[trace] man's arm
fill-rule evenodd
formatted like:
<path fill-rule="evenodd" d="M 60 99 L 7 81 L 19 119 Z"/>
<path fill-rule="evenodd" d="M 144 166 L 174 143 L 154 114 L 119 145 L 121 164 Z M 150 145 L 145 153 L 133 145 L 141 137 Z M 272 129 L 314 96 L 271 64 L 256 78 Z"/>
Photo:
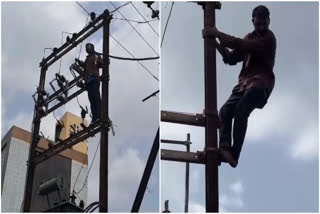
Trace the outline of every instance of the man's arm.
<path fill-rule="evenodd" d="M 77 58 L 74 60 L 83 68 L 85 68 L 85 63 Z"/>
<path fill-rule="evenodd" d="M 209 36 L 216 36 L 220 41 L 223 46 L 228 47 L 232 49 L 236 49 L 242 52 L 263 51 L 268 48 L 272 47 L 273 44 L 275 40 L 271 35 L 266 36 L 266 37 L 255 40 L 248 40 L 247 37 L 248 35 L 243 39 L 235 37 L 219 31 L 215 28 L 209 28 L 211 29 L 206 29 L 206 35 Z"/>
<path fill-rule="evenodd" d="M 97 60 L 97 64 L 98 68 L 102 68 L 103 66 L 103 60 L 101 56 L 102 55 L 98 55 Z"/>
<path fill-rule="evenodd" d="M 76 71 L 80 76 L 83 76 L 84 74 L 84 70 L 80 65 L 76 64 L 72 64 L 70 67 L 70 69 L 72 69 Z"/>
<path fill-rule="evenodd" d="M 230 51 L 229 49 L 222 46 L 220 42 L 219 44 L 216 39 L 215 41 L 216 47 L 218 51 L 221 55 L 223 58 L 224 63 L 227 64 L 231 65 L 235 65 L 239 62 L 243 61 L 243 55 L 240 51 L 236 50 L 232 50 Z"/>
<path fill-rule="evenodd" d="M 231 50 L 226 49 L 226 54 L 224 58 L 223 59 L 224 63 L 228 64 L 232 66 L 232 65 L 236 65 L 239 62 L 243 61 L 244 57 L 243 58 L 243 53 L 238 50 L 235 49 L 230 51 Z"/>

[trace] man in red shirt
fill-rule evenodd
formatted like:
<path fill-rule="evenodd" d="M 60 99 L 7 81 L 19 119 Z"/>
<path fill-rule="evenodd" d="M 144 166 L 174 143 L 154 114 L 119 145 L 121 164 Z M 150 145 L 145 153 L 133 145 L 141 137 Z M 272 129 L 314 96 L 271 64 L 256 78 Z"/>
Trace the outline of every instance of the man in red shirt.
<path fill-rule="evenodd" d="M 274 87 L 275 79 L 273 69 L 275 61 L 276 49 L 276 39 L 273 33 L 269 28 L 270 20 L 270 14 L 267 7 L 261 5 L 253 9 L 252 16 L 252 22 L 254 26 L 254 31 L 248 34 L 242 39 L 231 36 L 219 31 L 215 28 L 203 29 L 203 37 L 219 38 L 220 44 L 216 42 L 217 48 L 222 56 L 225 63 L 231 65 L 235 65 L 239 62 L 243 61 L 238 83 L 232 90 L 232 94 L 220 110 L 219 115 L 220 122 L 219 137 L 219 146 L 221 150 L 222 160 L 226 161 L 233 167 L 237 166 L 244 140 L 247 128 L 247 123 L 250 113 L 256 108 L 262 109 L 266 103 Z M 231 144 L 232 119 L 234 119 L 233 124 L 233 144 Z"/>

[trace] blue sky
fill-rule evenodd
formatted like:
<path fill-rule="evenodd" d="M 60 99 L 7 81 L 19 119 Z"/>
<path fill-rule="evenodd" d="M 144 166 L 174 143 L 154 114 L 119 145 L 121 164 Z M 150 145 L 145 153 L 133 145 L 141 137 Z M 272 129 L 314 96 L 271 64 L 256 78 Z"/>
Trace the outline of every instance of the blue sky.
<path fill-rule="evenodd" d="M 217 29 L 238 37 L 243 37 L 253 30 L 251 19 L 251 12 L 254 7 L 264 3 L 270 10 L 271 16 L 271 23 L 270 27 L 277 37 L 277 55 L 274 70 L 276 78 L 275 88 L 265 108 L 261 110 L 256 110 L 251 114 L 246 138 L 238 167 L 234 169 L 224 163 L 219 169 L 219 184 L 220 212 L 318 212 L 319 191 L 318 120 L 318 88 L 319 58 L 318 49 L 319 45 L 318 36 L 318 2 L 222 2 L 222 9 L 216 12 Z M 200 6 L 193 3 L 176 2 L 172 14 L 161 51 L 161 110 L 167 110 L 194 113 L 202 113 L 204 106 L 204 89 L 203 40 L 201 34 L 203 26 L 203 12 Z M 161 204 L 162 208 L 165 200 L 170 200 L 170 211 L 175 212 L 182 212 L 184 205 L 184 185 L 185 165 L 180 163 L 161 161 Z M 161 123 L 161 139 L 185 140 L 186 133 L 191 133 L 191 151 L 202 151 L 204 146 L 204 129 L 200 128 L 166 123 Z M 241 65 L 231 66 L 223 64 L 221 56 L 217 56 L 217 73 L 218 109 L 225 102 L 237 80 Z M 190 171 L 190 211 L 197 212 L 205 210 L 205 201 L 204 166 L 192 164 Z M 162 5 L 162 26 L 164 26 L 172 3 Z M 177 146 L 162 145 L 162 148 L 184 150 L 185 148 Z"/>
<path fill-rule="evenodd" d="M 1 78 L 2 88 L 1 98 L 2 116 L 2 137 L 13 124 L 30 131 L 34 103 L 31 97 L 35 90 L 39 80 L 40 71 L 38 65 L 43 56 L 43 48 L 61 46 L 61 31 L 78 32 L 84 27 L 87 15 L 75 2 L 29 2 L 25 3 L 11 2 L 2 2 L 2 33 L 2 50 Z M 130 211 L 158 126 L 159 99 L 155 97 L 142 104 L 142 99 L 155 91 L 159 88 L 158 82 L 153 79 L 137 62 L 116 61 L 111 59 L 110 70 L 110 117 L 115 125 L 116 136 L 110 136 L 109 157 L 109 211 L 120 212 Z M 111 33 L 131 52 L 137 57 L 147 57 L 156 55 L 133 30 L 125 21 L 113 20 L 111 24 Z M 153 170 L 145 197 L 141 207 L 141 211 L 159 211 L 159 167 L 157 161 Z M 98 201 L 99 157 L 96 157 L 89 179 L 88 202 Z M 135 27 L 146 39 L 158 53 L 158 37 L 148 25 L 133 23 Z M 67 78 L 72 79 L 68 68 L 79 53 L 80 48 L 78 47 L 63 58 L 61 71 Z M 107 8 L 113 10 L 111 4 L 106 2 L 81 2 L 88 11 L 99 14 Z M 53 138 L 55 121 L 52 114 L 42 121 L 41 129 L 45 135 Z M 58 118 L 62 116 L 66 110 L 80 116 L 80 109 L 74 100 L 55 112 Z M 129 19 L 144 21 L 130 4 L 119 10 Z M 94 43 L 98 52 L 102 51 L 102 29 L 92 36 L 86 41 Z M 129 57 L 114 41 L 110 39 L 110 50 L 113 55 Z M 155 76 L 159 77 L 159 60 L 143 63 Z M 151 19 L 151 11 L 141 2 L 133 3 L 147 19 Z M 89 165 L 90 165 L 99 137 L 89 139 Z M 58 63 L 48 70 L 46 89 L 51 93 L 48 83 L 58 70 Z M 79 96 L 80 104 L 89 106 L 86 92 Z M 155 21 L 150 24 L 158 31 L 159 21 Z M 86 54 L 83 47 L 80 58 L 84 59 Z M 116 7 L 125 2 L 115 2 Z M 113 17 L 122 17 L 116 13 Z M 159 8 L 157 2 L 154 7 Z"/>

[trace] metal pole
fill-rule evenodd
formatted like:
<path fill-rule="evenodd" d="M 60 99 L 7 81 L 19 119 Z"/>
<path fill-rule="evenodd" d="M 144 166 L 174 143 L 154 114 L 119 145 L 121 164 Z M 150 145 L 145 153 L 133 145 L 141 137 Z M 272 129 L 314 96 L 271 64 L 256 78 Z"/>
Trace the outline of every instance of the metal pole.
<path fill-rule="evenodd" d="M 156 159 L 157 154 L 159 150 L 159 127 L 151 149 L 147 162 L 141 181 L 135 198 L 132 208 L 131 212 L 138 212 L 140 208 L 149 179 Z"/>
<path fill-rule="evenodd" d="M 40 139 L 39 134 L 40 130 L 40 126 L 41 120 L 37 110 L 37 105 L 35 105 L 34 110 L 33 128 L 32 133 L 32 138 L 29 149 L 29 154 L 27 166 L 27 172 L 25 185 L 24 200 L 23 208 L 23 212 L 30 212 L 31 203 L 32 197 L 33 184 L 35 168 L 35 165 L 30 163 L 30 159 L 31 160 L 35 157 L 36 153 L 35 149 Z M 39 84 L 39 91 L 44 90 L 47 67 L 43 66 L 41 69 L 40 79 Z M 39 97 L 40 95 L 38 94 L 37 102 L 39 102 Z"/>
<path fill-rule="evenodd" d="M 188 209 L 189 195 L 189 166 L 190 168 L 189 163 L 188 161 L 186 164 L 186 170 L 185 187 L 185 207 L 184 212 L 187 213 L 188 213 Z M 190 133 L 188 133 L 187 136 L 186 148 L 187 152 L 190 152 Z"/>
<path fill-rule="evenodd" d="M 206 152 L 208 148 L 217 148 L 217 123 L 213 115 L 217 115 L 217 97 L 216 74 L 216 49 L 214 39 L 216 38 L 208 38 L 207 36 L 204 40 L 204 51 L 205 81 L 205 111 L 207 122 L 205 132 L 205 144 Z M 206 212 L 219 212 L 218 185 L 218 158 L 216 153 L 212 152 L 207 152 L 206 159 L 205 179 L 206 185 Z M 216 2 L 205 2 L 203 6 L 204 12 L 204 27 L 206 28 L 215 26 L 215 10 Z"/>
<path fill-rule="evenodd" d="M 102 80 L 102 91 L 101 114 L 101 120 L 104 122 L 109 120 L 108 114 L 109 114 L 109 73 L 109 30 L 111 17 L 107 11 L 107 14 L 103 21 L 103 57 Z M 108 135 L 109 127 L 103 127 L 101 131 L 100 142 L 100 162 L 99 195 L 99 201 L 102 205 L 99 209 L 100 212 L 108 212 Z"/>

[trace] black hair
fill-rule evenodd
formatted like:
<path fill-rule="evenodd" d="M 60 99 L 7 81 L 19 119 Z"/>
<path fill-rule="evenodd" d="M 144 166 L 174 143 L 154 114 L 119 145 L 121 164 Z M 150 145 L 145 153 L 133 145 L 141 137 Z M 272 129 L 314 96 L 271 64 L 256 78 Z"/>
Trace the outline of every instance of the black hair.
<path fill-rule="evenodd" d="M 270 19 L 269 15 L 270 17 L 270 13 L 269 10 L 266 6 L 262 5 L 258 5 L 260 6 L 255 7 L 252 12 L 252 18 L 257 17 L 261 17 Z"/>
<path fill-rule="evenodd" d="M 92 49 L 94 49 L 94 45 L 91 43 L 87 43 L 86 46 L 88 45 L 92 47 Z"/>

